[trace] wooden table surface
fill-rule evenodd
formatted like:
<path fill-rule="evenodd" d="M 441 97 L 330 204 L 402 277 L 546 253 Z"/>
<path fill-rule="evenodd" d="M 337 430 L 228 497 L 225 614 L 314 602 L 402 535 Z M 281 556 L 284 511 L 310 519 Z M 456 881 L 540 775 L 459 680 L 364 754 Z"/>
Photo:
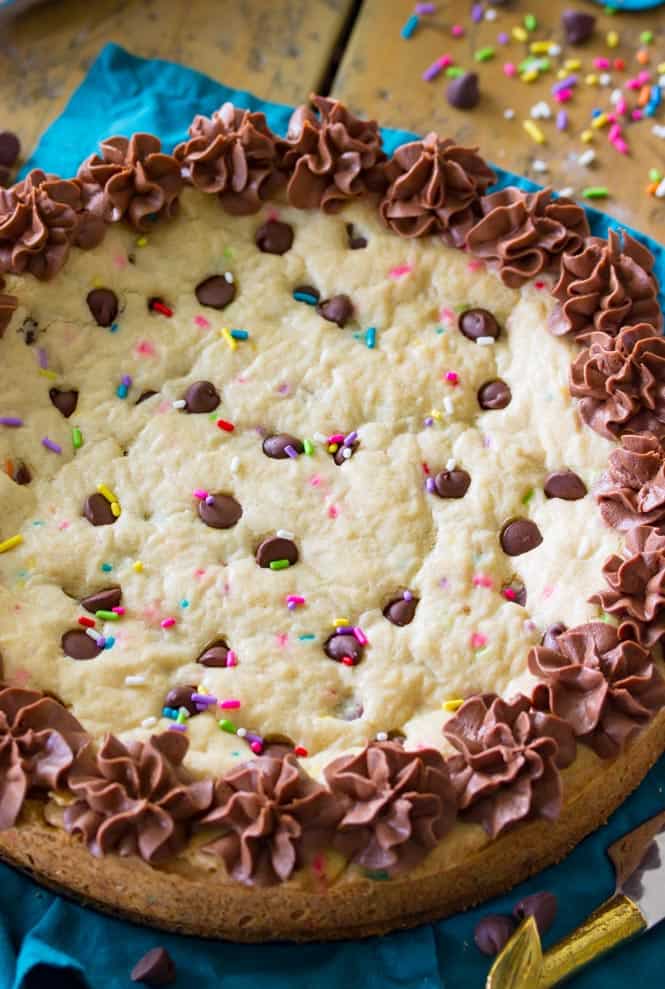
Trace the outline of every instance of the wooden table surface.
<path fill-rule="evenodd" d="M 410 41 L 401 38 L 401 29 L 414 7 L 414 0 L 205 0 L 53 0 L 0 26 L 0 129 L 16 130 L 27 154 L 42 131 L 61 110 L 103 44 L 112 40 L 145 57 L 160 57 L 190 65 L 215 78 L 275 101 L 301 103 L 312 90 L 328 89 L 357 111 L 387 124 L 419 132 L 435 129 L 464 143 L 477 144 L 491 161 L 557 188 L 573 187 L 578 195 L 586 186 L 608 186 L 610 198 L 594 204 L 661 240 L 665 230 L 665 200 L 646 195 L 649 168 L 665 169 L 665 141 L 652 134 L 649 120 L 625 128 L 632 153 L 624 157 L 611 147 L 603 130 L 595 131 L 591 145 L 580 140 L 594 107 L 608 109 L 610 90 L 638 72 L 637 49 L 648 49 L 652 73 L 665 58 L 665 8 L 640 14 L 609 15 L 596 5 L 575 0 L 574 7 L 593 11 L 598 20 L 594 40 L 583 47 L 565 47 L 560 26 L 560 11 L 573 3 L 562 0 L 526 0 L 496 7 L 496 20 L 471 21 L 471 3 L 461 0 L 435 3 L 436 14 L 422 18 Z M 558 107 L 550 92 L 558 68 L 571 56 L 581 59 L 580 82 L 568 106 L 569 131 L 558 132 L 553 119 L 538 122 L 547 143 L 535 144 L 522 127 L 533 105 L 544 99 L 555 114 Z M 456 65 L 479 73 L 482 100 L 473 111 L 456 111 L 445 101 L 446 74 L 429 83 L 420 79 L 425 68 L 445 52 L 451 55 Z M 550 59 L 554 67 L 532 84 L 504 76 L 504 62 L 518 63 L 526 56 L 531 40 L 559 41 L 562 54 Z M 603 55 L 626 60 L 626 72 L 613 71 L 611 86 L 587 85 L 584 77 L 595 72 L 591 59 Z M 497 43 L 498 34 L 521 24 L 526 11 L 535 15 L 538 25 L 526 42 Z M 491 44 L 497 53 L 491 61 L 476 63 L 473 53 Z M 591 146 L 596 161 L 586 168 L 578 163 L 578 156 Z M 604 40 L 611 29 L 620 34 L 619 46 L 611 50 Z M 650 29 L 655 37 L 649 45 L 640 45 L 640 33 Z M 464 37 L 457 39 L 450 33 L 454 22 L 464 25 Z M 665 123 L 665 109 L 660 110 L 656 121 Z M 513 120 L 504 118 L 505 109 L 514 110 Z M 537 171 L 539 161 L 548 171 Z"/>

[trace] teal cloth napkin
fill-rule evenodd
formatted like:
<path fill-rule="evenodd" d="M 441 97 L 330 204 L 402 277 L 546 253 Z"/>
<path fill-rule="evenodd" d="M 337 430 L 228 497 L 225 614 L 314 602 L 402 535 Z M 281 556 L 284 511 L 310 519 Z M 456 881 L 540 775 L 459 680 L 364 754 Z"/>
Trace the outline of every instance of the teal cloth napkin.
<path fill-rule="evenodd" d="M 473 945 L 473 925 L 487 912 L 510 912 L 515 902 L 525 894 L 547 888 L 557 894 L 561 903 L 558 918 L 545 943 L 551 944 L 581 922 L 614 889 L 613 873 L 605 853 L 606 845 L 665 807 L 665 757 L 604 827 L 585 841 L 563 862 L 481 908 L 410 931 L 362 941 L 294 946 L 287 944 L 248 946 L 169 935 L 107 917 L 46 891 L 7 866 L 0 864 L 0 989 L 73 989 L 83 977 L 90 989 L 130 989 L 129 971 L 136 960 L 150 948 L 163 943 L 178 966 L 177 988 L 188 989 L 218 985 L 224 989 L 396 989 L 481 989 L 489 966 Z M 230 89 L 190 69 L 165 62 L 140 60 L 113 44 L 104 49 L 62 115 L 44 135 L 27 168 L 37 166 L 69 176 L 104 136 L 143 130 L 159 134 L 168 150 L 182 138 L 195 112 L 210 113 L 225 100 L 265 112 L 272 128 L 284 133 L 292 108 L 263 102 L 246 92 Z M 623 989 L 634 984 L 636 972 L 645 986 L 662 984 L 665 937 L 665 923 L 577 978 L 576 989 Z M 641 238 L 657 255 L 660 282 L 665 285 L 665 250 L 645 237 Z M 414 137 L 406 132 L 385 130 L 384 136 L 389 150 Z M 604 234 L 613 221 L 595 211 L 589 211 L 594 232 Z M 499 170 L 502 182 L 534 187 L 519 177 Z"/>

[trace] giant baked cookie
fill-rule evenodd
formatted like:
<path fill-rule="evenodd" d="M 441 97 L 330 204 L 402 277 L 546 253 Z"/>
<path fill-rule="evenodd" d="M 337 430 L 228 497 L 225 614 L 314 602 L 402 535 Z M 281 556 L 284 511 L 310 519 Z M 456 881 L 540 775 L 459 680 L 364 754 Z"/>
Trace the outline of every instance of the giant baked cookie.
<path fill-rule="evenodd" d="M 262 115 L 225 106 L 210 119 L 199 116 L 171 156 L 149 135 L 109 139 L 70 182 L 37 172 L 0 195 L 1 349 L 0 598 L 0 852 L 44 880 L 110 909 L 181 930 L 244 939 L 335 937 L 382 931 L 443 914 L 487 897 L 563 855 L 636 785 L 665 744 L 665 688 L 659 642 L 665 630 L 665 346 L 650 253 L 628 235 L 593 238 L 582 208 L 544 192 L 488 191 L 495 176 L 476 153 L 430 135 L 385 157 L 376 123 L 358 120 L 337 102 L 319 98 L 294 113 L 286 140 L 271 133 Z"/>

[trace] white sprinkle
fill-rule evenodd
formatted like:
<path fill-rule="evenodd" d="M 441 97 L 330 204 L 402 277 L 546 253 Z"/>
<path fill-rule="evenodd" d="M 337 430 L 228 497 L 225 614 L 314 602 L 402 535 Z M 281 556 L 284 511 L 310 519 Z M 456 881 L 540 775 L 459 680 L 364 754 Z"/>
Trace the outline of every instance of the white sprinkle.
<path fill-rule="evenodd" d="M 247 734 L 247 729 L 241 727 L 237 729 L 236 734 L 241 737 L 245 737 Z"/>
<path fill-rule="evenodd" d="M 511 108 L 506 108 L 503 114 L 505 119 L 510 120 L 514 119 L 515 115 L 515 110 Z"/>
<path fill-rule="evenodd" d="M 149 729 L 153 727 L 157 724 L 158 720 L 155 716 L 149 716 L 141 722 L 141 726 L 146 729 Z"/>
<path fill-rule="evenodd" d="M 447 414 L 452 414 L 454 410 L 454 406 L 453 401 L 451 396 L 445 396 L 443 400 L 443 405 L 444 409 Z"/>
<path fill-rule="evenodd" d="M 454 458 L 451 458 L 447 460 L 446 465 L 446 470 L 450 472 L 450 471 L 454 471 L 456 467 L 456 462 Z"/>
<path fill-rule="evenodd" d="M 295 539 L 294 538 L 294 534 L 288 530 L 282 529 L 277 529 L 276 535 L 280 538 L 291 540 Z"/>
<path fill-rule="evenodd" d="M 665 89 L 665 74 L 664 74 L 659 77 L 658 84 L 659 88 L 664 89 Z"/>
<path fill-rule="evenodd" d="M 573 196 L 575 192 L 574 187 L 568 186 L 561 189 L 558 194 L 559 196 L 569 198 Z"/>
<path fill-rule="evenodd" d="M 143 685 L 146 681 L 145 676 L 141 675 L 127 675 L 124 682 L 126 686 L 136 686 Z"/>
<path fill-rule="evenodd" d="M 657 137 L 661 138 L 665 138 L 665 125 L 659 125 L 657 124 L 652 127 L 652 133 Z"/>
<path fill-rule="evenodd" d="M 496 20 L 497 16 L 497 11 L 492 8 L 488 8 L 485 12 L 484 16 L 485 20 L 492 22 Z"/>
<path fill-rule="evenodd" d="M 592 164 L 595 160 L 595 153 L 593 149 L 589 148 L 583 152 L 578 156 L 578 163 L 583 166 L 587 167 Z"/>
<path fill-rule="evenodd" d="M 532 168 L 535 172 L 540 173 L 547 172 L 549 168 L 548 163 L 541 159 L 534 159 L 532 162 Z"/>
<path fill-rule="evenodd" d="M 481 346 L 490 346 L 495 344 L 495 338 L 491 336 L 481 336 L 476 339 L 476 343 Z"/>
<path fill-rule="evenodd" d="M 233 272 L 227 271 L 224 274 L 224 278 L 226 282 L 232 284 L 234 281 L 234 277 L 232 273 Z"/>
<path fill-rule="evenodd" d="M 345 447 L 342 451 L 342 457 L 345 459 L 350 459 L 353 454 L 353 450 L 349 447 Z"/>
<path fill-rule="evenodd" d="M 557 44 L 551 44 L 548 50 L 548 55 L 554 57 L 558 57 L 561 53 L 561 46 Z"/>
<path fill-rule="evenodd" d="M 376 733 L 376 740 L 380 742 L 384 742 L 388 740 L 388 735 L 385 731 L 381 731 Z"/>
<path fill-rule="evenodd" d="M 185 399 L 180 399 L 172 401 L 172 407 L 175 409 L 182 409 L 186 407 L 187 403 Z"/>
<path fill-rule="evenodd" d="M 612 78 L 610 74 L 604 72 L 599 75 L 599 81 L 600 85 L 605 87 L 611 85 L 612 81 Z"/>
<path fill-rule="evenodd" d="M 612 91 L 609 98 L 613 106 L 619 103 L 623 97 L 622 90 L 617 88 Z"/>
<path fill-rule="evenodd" d="M 655 196 L 658 198 L 665 198 L 665 177 L 660 182 L 658 186 L 655 191 Z"/>
<path fill-rule="evenodd" d="M 316 442 L 321 443 L 327 443 L 327 437 L 323 434 L 320 432 L 316 432 L 313 437 Z"/>
<path fill-rule="evenodd" d="M 86 634 L 92 639 L 97 642 L 104 637 L 95 630 L 91 628 L 86 628 Z"/>
<path fill-rule="evenodd" d="M 531 108 L 530 115 L 533 119 L 550 119 L 552 114 L 551 109 L 545 101 L 540 101 Z"/>
<path fill-rule="evenodd" d="M 237 473 L 239 469 L 240 465 L 240 458 L 236 455 L 231 459 L 230 464 L 230 469 L 232 473 Z"/>

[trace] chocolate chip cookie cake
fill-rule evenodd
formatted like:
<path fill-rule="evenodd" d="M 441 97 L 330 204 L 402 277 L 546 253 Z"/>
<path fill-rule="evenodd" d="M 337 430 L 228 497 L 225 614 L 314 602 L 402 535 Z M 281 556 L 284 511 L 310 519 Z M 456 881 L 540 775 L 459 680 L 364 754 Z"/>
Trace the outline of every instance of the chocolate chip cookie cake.
<path fill-rule="evenodd" d="M 627 232 L 593 238 L 583 208 L 549 191 L 491 190 L 496 177 L 477 152 L 431 133 L 386 155 L 377 123 L 358 119 L 337 101 L 318 97 L 293 113 L 286 138 L 271 132 L 263 115 L 226 106 L 191 123 L 189 138 L 168 154 L 151 134 L 108 138 L 70 181 L 36 171 L 0 194 L 0 654 L 0 854 L 45 882 L 112 911 L 177 930 L 244 940 L 355 937 L 417 923 L 478 902 L 561 857 L 625 798 L 665 746 L 665 683 L 660 648 L 665 626 L 665 351 L 652 255 Z"/>

